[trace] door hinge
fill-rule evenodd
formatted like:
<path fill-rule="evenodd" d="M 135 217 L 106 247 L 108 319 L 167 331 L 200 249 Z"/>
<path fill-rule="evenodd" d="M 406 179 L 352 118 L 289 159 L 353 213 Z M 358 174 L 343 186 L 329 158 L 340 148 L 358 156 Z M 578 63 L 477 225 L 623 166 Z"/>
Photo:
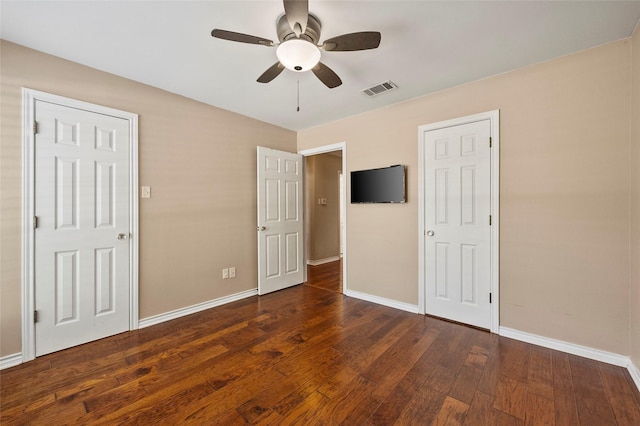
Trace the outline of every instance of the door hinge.
<path fill-rule="evenodd" d="M 489 293 L 489 302 L 491 305 L 492 301 L 492 293 Z"/>
<path fill-rule="evenodd" d="M 492 137 L 489 137 L 489 147 L 492 148 Z"/>
<path fill-rule="evenodd" d="M 36 310 L 34 310 L 34 323 L 37 323 L 38 321 L 38 311 Z"/>
<path fill-rule="evenodd" d="M 33 218 L 33 229 L 36 229 L 38 226 L 38 218 L 39 217 L 35 216 Z"/>
<path fill-rule="evenodd" d="M 492 215 L 490 215 L 489 218 L 489 224 L 491 227 L 492 223 Z"/>
<path fill-rule="evenodd" d="M 34 121 L 33 124 L 33 133 L 36 134 L 38 133 L 38 125 L 37 121 Z"/>

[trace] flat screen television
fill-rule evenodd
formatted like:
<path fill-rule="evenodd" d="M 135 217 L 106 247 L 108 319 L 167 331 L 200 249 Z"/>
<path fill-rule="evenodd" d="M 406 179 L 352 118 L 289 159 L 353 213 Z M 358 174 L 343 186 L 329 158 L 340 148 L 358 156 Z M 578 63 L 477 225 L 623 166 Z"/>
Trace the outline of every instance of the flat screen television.
<path fill-rule="evenodd" d="M 389 167 L 365 170 L 355 171 L 351 171 L 351 203 L 402 203 L 406 202 L 406 166 L 402 165 L 395 165 Z"/>

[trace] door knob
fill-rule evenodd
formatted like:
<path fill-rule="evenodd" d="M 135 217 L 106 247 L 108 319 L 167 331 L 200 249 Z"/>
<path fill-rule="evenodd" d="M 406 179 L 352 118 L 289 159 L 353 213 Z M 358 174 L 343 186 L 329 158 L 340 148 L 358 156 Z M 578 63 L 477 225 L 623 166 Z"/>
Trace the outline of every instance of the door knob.
<path fill-rule="evenodd" d="M 127 240 L 129 237 L 129 235 L 125 233 L 120 233 L 117 235 L 117 239 L 120 240 Z"/>
<path fill-rule="evenodd" d="M 264 226 L 261 226 L 257 227 L 258 232 L 259 231 L 263 231 L 266 230 L 266 227 Z"/>
<path fill-rule="evenodd" d="M 432 237 L 430 236 L 434 236 L 434 231 L 430 230 L 428 230 L 426 234 L 426 235 Z"/>

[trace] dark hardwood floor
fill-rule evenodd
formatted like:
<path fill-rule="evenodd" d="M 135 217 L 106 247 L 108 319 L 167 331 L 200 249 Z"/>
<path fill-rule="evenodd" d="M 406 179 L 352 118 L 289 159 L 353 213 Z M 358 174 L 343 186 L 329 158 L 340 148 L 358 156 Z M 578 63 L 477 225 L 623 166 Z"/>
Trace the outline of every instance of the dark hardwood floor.
<path fill-rule="evenodd" d="M 640 425 L 640 396 L 625 369 L 508 339 L 479 330 L 346 297 L 338 293 L 335 278 L 332 288 L 320 267 L 311 283 L 260 297 L 253 297 L 155 326 L 123 334 L 42 357 L 28 363 L 0 372 L 1 425 L 123 424 L 162 425 L 197 424 L 341 424 L 350 425 L 430 424 L 455 425 L 580 425 Z"/>
<path fill-rule="evenodd" d="M 342 260 L 335 261 L 315 266 L 308 266 L 307 269 L 308 273 L 305 285 L 319 288 L 339 293 L 343 293 L 342 280 Z"/>

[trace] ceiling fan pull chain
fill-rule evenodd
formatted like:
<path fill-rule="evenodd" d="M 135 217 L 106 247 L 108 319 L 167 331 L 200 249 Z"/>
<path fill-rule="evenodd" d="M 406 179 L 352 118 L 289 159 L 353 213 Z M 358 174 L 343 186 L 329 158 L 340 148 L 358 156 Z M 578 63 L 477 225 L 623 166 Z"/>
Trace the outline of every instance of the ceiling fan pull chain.
<path fill-rule="evenodd" d="M 297 82 L 297 112 L 301 111 L 300 110 L 300 90 L 299 79 Z"/>

